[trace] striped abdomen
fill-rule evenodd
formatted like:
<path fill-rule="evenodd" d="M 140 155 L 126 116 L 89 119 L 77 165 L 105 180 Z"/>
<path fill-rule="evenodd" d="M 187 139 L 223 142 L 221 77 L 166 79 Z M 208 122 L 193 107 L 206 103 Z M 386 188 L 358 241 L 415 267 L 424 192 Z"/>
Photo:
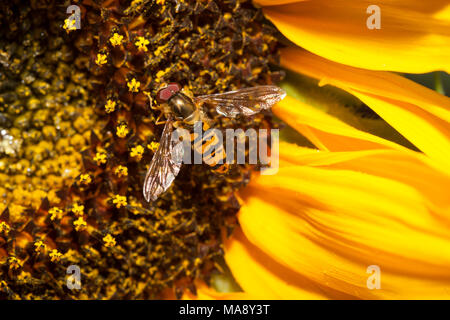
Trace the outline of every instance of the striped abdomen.
<path fill-rule="evenodd" d="M 228 166 L 226 163 L 226 153 L 224 147 L 223 139 L 220 138 L 218 134 L 217 135 L 218 130 L 211 129 L 203 132 L 203 135 L 199 135 L 197 132 L 191 133 L 191 139 L 193 146 L 194 151 L 202 155 L 203 162 L 211 167 L 212 170 L 218 173 L 226 173 L 228 170 Z"/>

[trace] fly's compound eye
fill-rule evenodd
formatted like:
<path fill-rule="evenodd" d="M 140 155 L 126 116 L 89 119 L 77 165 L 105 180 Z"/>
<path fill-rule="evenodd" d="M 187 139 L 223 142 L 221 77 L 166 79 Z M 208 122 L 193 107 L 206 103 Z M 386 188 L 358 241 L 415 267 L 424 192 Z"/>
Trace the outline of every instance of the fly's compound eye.
<path fill-rule="evenodd" d="M 181 86 L 177 83 L 171 83 L 166 86 L 166 87 L 159 90 L 157 94 L 157 101 L 160 103 L 164 103 L 168 101 L 173 95 L 181 90 Z"/>

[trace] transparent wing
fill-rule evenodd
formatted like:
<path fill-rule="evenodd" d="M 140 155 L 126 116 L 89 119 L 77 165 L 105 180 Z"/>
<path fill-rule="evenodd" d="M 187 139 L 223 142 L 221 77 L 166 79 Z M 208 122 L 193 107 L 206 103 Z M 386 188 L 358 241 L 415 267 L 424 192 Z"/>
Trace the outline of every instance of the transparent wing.
<path fill-rule="evenodd" d="M 146 175 L 143 188 L 143 195 L 147 202 L 154 201 L 164 192 L 168 189 L 180 171 L 183 155 L 183 143 L 179 141 L 172 141 L 172 119 L 168 119 L 163 130 L 159 146 L 153 157 Z"/>
<path fill-rule="evenodd" d="M 195 98 L 195 103 L 204 103 L 214 105 L 218 113 L 226 117 L 235 117 L 239 115 L 251 116 L 265 109 L 269 109 L 276 103 L 283 99 L 286 95 L 285 91 L 277 86 L 266 85 L 264 86 L 259 86 L 231 91 L 223 93 L 199 96 Z"/>

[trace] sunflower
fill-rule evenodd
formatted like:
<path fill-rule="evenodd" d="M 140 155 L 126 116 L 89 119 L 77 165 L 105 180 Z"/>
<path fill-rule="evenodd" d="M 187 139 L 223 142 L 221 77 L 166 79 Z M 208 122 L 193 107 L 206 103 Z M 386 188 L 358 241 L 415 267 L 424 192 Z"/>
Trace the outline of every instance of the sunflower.
<path fill-rule="evenodd" d="M 175 1 L 75 1 L 81 8 L 82 30 L 68 28 L 63 15 L 51 4 L 37 0 L 26 6 L 17 1 L 2 5 L 3 35 L 0 42 L 7 49 L 0 51 L 3 72 L 12 79 L 0 78 L 0 121 L 8 126 L 2 132 L 0 180 L 7 182 L 0 189 L 0 298 L 101 299 L 195 298 L 200 299 L 343 299 L 448 298 L 450 204 L 445 188 L 450 182 L 449 156 L 450 150 L 450 98 L 412 82 L 399 73 L 422 73 L 438 70 L 449 71 L 449 8 L 445 1 L 432 2 L 387 0 L 377 6 L 381 13 L 381 29 L 367 27 L 369 0 L 352 3 L 341 1 Z M 159 114 L 147 107 L 161 87 L 174 80 L 195 94 L 206 94 L 255 85 L 279 83 L 289 95 L 272 109 L 281 124 L 268 113 L 235 122 L 224 120 L 223 127 L 276 128 L 286 125 L 279 148 L 279 169 L 276 175 L 259 175 L 252 167 L 242 166 L 230 176 L 214 176 L 203 166 L 185 166 L 169 191 L 149 207 L 142 199 L 142 180 L 162 130 L 156 124 Z M 67 266 L 79 266 L 84 273 L 80 291 L 65 290 Z"/>
<path fill-rule="evenodd" d="M 381 1 L 382 29 L 377 31 L 369 30 L 362 22 L 370 2 L 318 1 L 259 1 L 267 18 L 295 45 L 282 49 L 280 65 L 300 75 L 301 83 L 309 85 L 309 90 L 287 83 L 288 96 L 273 109 L 274 113 L 311 142 L 314 146 L 308 148 L 285 142 L 280 143 L 280 169 L 276 175 L 254 177 L 249 185 L 239 192 L 242 206 L 238 214 L 239 227 L 225 243 L 225 261 L 243 292 L 223 295 L 203 285 L 199 298 L 208 299 L 450 299 L 448 270 L 450 261 L 450 201 L 447 193 L 450 182 L 450 98 L 417 84 L 392 71 L 415 73 L 450 69 L 448 54 L 450 39 L 450 8 L 445 1 L 434 1 L 425 9 L 420 1 Z M 387 126 L 379 127 L 338 108 L 326 101 L 327 89 L 338 88 L 348 93 L 375 112 Z M 319 98 L 312 97 L 310 88 L 320 91 Z M 378 276 L 377 285 L 373 282 L 374 276 Z"/>
<path fill-rule="evenodd" d="M 68 18 L 66 1 L 14 0 L 0 5 L 0 146 L 0 298 L 67 299 L 157 299 L 167 288 L 180 297 L 186 289 L 195 292 L 195 279 L 207 281 L 222 270 L 223 254 L 222 232 L 231 233 L 237 223 L 236 216 L 239 206 L 234 192 L 247 184 L 252 166 L 238 165 L 226 175 L 216 175 L 205 165 L 184 165 L 170 189 L 149 205 L 142 197 L 142 184 L 149 164 L 157 149 L 163 127 L 158 123 L 162 115 L 155 107 L 157 91 L 169 83 L 176 82 L 195 95 L 206 94 L 278 82 L 283 76 L 278 65 L 280 44 L 275 36 L 277 31 L 249 1 L 151 1 L 147 0 L 75 1 L 71 5 L 78 7 Z M 261 113 L 250 118 L 217 120 L 216 127 L 261 128 L 277 127 L 270 113 Z M 67 287 L 67 270 L 71 273 L 72 266 L 78 267 L 84 279 L 75 291 Z M 72 22 L 81 19 L 81 28 Z"/>

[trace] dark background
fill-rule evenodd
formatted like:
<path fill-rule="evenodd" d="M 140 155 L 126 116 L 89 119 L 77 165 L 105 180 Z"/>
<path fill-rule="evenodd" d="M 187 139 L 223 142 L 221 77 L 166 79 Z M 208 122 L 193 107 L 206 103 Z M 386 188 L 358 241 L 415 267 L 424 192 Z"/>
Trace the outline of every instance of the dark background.
<path fill-rule="evenodd" d="M 412 80 L 430 88 L 434 90 L 436 89 L 436 75 L 441 78 L 443 87 L 445 92 L 446 96 L 450 96 L 450 75 L 444 72 L 439 71 L 441 72 L 437 72 L 425 74 L 404 74 L 404 76 Z"/>

